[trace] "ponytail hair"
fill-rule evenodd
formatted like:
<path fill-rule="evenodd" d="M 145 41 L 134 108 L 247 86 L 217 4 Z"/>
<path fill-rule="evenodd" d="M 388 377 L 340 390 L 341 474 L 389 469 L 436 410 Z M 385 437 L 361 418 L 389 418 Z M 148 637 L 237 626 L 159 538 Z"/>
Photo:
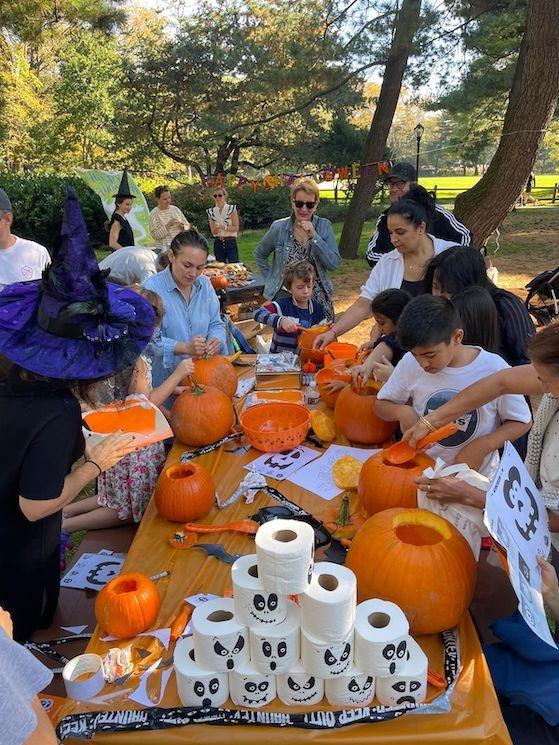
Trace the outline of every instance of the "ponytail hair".
<path fill-rule="evenodd" d="M 170 251 L 176 256 L 181 253 L 184 248 L 191 247 L 203 250 L 207 255 L 209 252 L 208 244 L 204 236 L 200 234 L 195 227 L 190 227 L 189 229 L 178 233 L 173 239 L 170 245 Z"/>
<path fill-rule="evenodd" d="M 435 201 L 432 195 L 423 187 L 415 184 L 403 197 L 392 205 L 387 212 L 387 216 L 394 215 L 400 215 L 418 228 L 423 222 L 427 225 L 428 229 L 432 226 L 435 213 Z"/>

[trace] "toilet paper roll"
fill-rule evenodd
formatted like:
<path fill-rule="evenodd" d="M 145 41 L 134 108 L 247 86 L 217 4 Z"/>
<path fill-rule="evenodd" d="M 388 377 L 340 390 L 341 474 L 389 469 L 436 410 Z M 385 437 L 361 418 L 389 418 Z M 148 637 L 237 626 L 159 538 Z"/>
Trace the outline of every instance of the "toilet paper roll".
<path fill-rule="evenodd" d="M 299 659 L 300 651 L 300 609 L 294 602 L 289 601 L 287 608 L 287 617 L 282 623 L 272 626 L 264 624 L 253 624 L 249 629 L 251 663 L 258 672 L 277 674 L 285 672 Z"/>
<path fill-rule="evenodd" d="M 264 590 L 258 571 L 257 554 L 251 554 L 240 557 L 232 566 L 232 576 L 235 617 L 242 623 L 247 626 L 257 623 L 271 625 L 280 623 L 286 619 L 288 600 L 286 596 Z"/>
<path fill-rule="evenodd" d="M 258 529 L 255 540 L 259 574 L 264 589 L 269 592 L 274 592 L 280 595 L 289 595 L 303 593 L 308 587 L 311 580 L 314 556 L 314 532 L 311 526 L 304 522 L 293 520 L 278 520 L 268 521 Z"/>
<path fill-rule="evenodd" d="M 178 640 L 174 652 L 174 665 L 176 673 L 177 689 L 181 702 L 183 706 L 210 707 L 218 707 L 223 705 L 229 697 L 228 675 L 224 672 L 219 673 L 202 669 L 196 662 L 192 636 Z"/>
<path fill-rule="evenodd" d="M 396 706 L 420 704 L 425 700 L 427 692 L 428 659 L 422 649 L 412 637 L 408 637 L 407 641 L 408 649 L 407 658 L 401 669 L 396 675 L 386 678 L 378 678 L 377 683 L 377 696 L 381 704 L 388 706 Z"/>
<path fill-rule="evenodd" d="M 393 603 L 376 599 L 361 602 L 357 607 L 355 625 L 355 663 L 360 670 L 376 677 L 387 677 L 398 673 L 406 659 L 409 624 L 402 610 Z"/>
<path fill-rule="evenodd" d="M 374 697 L 375 691 L 375 680 L 374 676 L 364 673 L 353 664 L 347 672 L 335 678 L 330 678 L 325 681 L 325 689 L 326 697 L 330 705 L 338 707 L 368 706 Z"/>
<path fill-rule="evenodd" d="M 249 660 L 248 629 L 234 618 L 234 607 L 232 598 L 218 598 L 196 606 L 192 616 L 193 641 L 196 661 L 203 669 L 219 672 L 226 672 Z"/>
<path fill-rule="evenodd" d="M 301 661 L 304 668 L 311 674 L 325 679 L 343 674 L 351 668 L 353 661 L 353 628 L 341 641 L 325 641 L 301 628 Z"/>
<path fill-rule="evenodd" d="M 286 705 L 307 706 L 313 705 L 318 703 L 324 698 L 324 680 L 307 672 L 299 660 L 286 673 L 277 676 L 276 680 L 277 694 L 280 700 Z"/>
<path fill-rule="evenodd" d="M 102 664 L 102 658 L 96 654 L 89 653 L 76 656 L 63 667 L 62 676 L 68 697 L 78 701 L 85 701 L 97 695 L 102 689 L 105 683 L 103 675 Z"/>
<path fill-rule="evenodd" d="M 261 673 L 256 670 L 250 663 L 246 663 L 237 668 L 229 674 L 229 686 L 231 699 L 238 706 L 252 708 L 260 708 L 270 703 L 276 696 L 276 680 L 274 675 Z"/>
<path fill-rule="evenodd" d="M 301 626 L 326 641 L 336 641 L 346 636 L 353 626 L 355 620 L 356 602 L 356 576 L 349 568 L 329 562 L 320 562 L 315 564 L 309 588 L 300 596 L 301 608 Z"/>

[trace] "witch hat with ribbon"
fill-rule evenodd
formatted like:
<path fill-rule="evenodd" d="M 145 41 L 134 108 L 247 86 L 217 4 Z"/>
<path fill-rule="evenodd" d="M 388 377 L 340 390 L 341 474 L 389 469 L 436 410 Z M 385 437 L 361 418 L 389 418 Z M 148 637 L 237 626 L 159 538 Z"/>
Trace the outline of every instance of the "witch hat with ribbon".
<path fill-rule="evenodd" d="M 118 191 L 113 197 L 130 198 L 132 199 L 137 198 L 131 192 L 128 179 L 128 171 L 126 166 L 123 171 Z"/>
<path fill-rule="evenodd" d="M 133 291 L 106 281 L 107 273 L 100 270 L 90 243 L 80 204 L 72 189 L 68 188 L 60 239 L 51 264 L 43 273 L 43 279 L 9 285 L 0 294 L 0 353 L 19 366 L 36 374 L 61 380 L 88 380 L 105 377 L 131 366 L 151 338 L 154 327 L 154 311 L 147 300 Z"/>

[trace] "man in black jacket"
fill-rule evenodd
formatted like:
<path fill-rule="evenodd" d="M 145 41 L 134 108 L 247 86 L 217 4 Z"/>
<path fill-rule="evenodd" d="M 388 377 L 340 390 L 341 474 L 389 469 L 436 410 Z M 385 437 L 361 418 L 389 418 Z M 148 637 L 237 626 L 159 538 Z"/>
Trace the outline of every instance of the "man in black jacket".
<path fill-rule="evenodd" d="M 437 204 L 435 208 L 436 214 L 433 224 L 428 226 L 429 233 L 435 237 L 447 240 L 455 241 L 457 245 L 469 245 L 472 237 L 468 228 L 457 220 L 452 213 Z M 390 202 L 394 203 L 403 197 L 417 179 L 416 169 L 411 164 L 404 162 L 395 164 L 383 180 L 388 189 Z M 367 247 L 366 257 L 370 266 L 374 267 L 382 255 L 391 251 L 393 247 L 387 227 L 386 210 L 379 215 L 374 233 Z"/>

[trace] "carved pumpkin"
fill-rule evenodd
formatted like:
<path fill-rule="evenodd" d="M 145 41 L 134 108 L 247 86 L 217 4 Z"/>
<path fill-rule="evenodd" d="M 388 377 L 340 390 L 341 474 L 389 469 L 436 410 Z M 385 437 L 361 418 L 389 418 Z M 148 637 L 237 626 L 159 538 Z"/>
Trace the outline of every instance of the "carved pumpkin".
<path fill-rule="evenodd" d="M 210 386 L 201 386 L 195 379 L 191 377 L 191 389 L 180 394 L 173 405 L 171 411 L 171 426 L 176 436 L 185 444 L 197 447 L 214 443 L 229 433 L 235 421 L 235 414 L 231 400 L 222 391 Z"/>
<path fill-rule="evenodd" d="M 221 274 L 217 275 L 213 275 L 209 278 L 214 289 L 226 289 L 228 285 L 228 280 L 224 275 Z"/>
<path fill-rule="evenodd" d="M 359 602 L 373 597 L 395 602 L 405 613 L 409 621 L 411 635 L 439 633 L 457 625 L 470 603 L 475 589 L 477 565 L 468 543 L 458 530 L 445 519 L 426 510 L 394 508 L 381 512 L 367 520 L 357 532 L 348 551 L 346 565 L 356 573 Z"/>
<path fill-rule="evenodd" d="M 383 510 L 395 507 L 417 507 L 417 486 L 414 480 L 419 477 L 426 468 L 434 465 L 434 461 L 428 456 L 418 452 L 411 461 L 398 465 L 392 464 L 385 460 L 383 450 L 368 459 L 361 470 L 358 487 L 358 494 L 364 512 L 368 515 L 373 515 Z"/>
<path fill-rule="evenodd" d="M 162 517 L 173 522 L 188 522 L 205 517 L 212 508 L 215 496 L 215 485 L 211 474 L 204 468 L 196 463 L 191 462 L 176 464 L 163 470 L 158 479 L 154 493 L 154 499 L 157 510 Z"/>
<path fill-rule="evenodd" d="M 368 387 L 363 388 L 360 392 L 356 392 L 351 386 L 346 386 L 339 394 L 335 403 L 334 418 L 337 429 L 350 441 L 362 444 L 381 444 L 387 441 L 393 434 L 397 427 L 397 422 L 385 422 L 375 414 L 374 409 L 376 398 L 375 391 Z"/>
<path fill-rule="evenodd" d="M 326 388 L 327 384 L 334 381 L 339 382 L 343 381 L 343 378 L 334 371 L 328 368 L 324 368 L 317 372 L 315 377 L 321 398 L 329 407 L 333 409 L 341 389 L 332 391 Z"/>
<path fill-rule="evenodd" d="M 330 442 L 334 440 L 336 436 L 336 430 L 334 422 L 331 416 L 318 410 L 314 410 L 310 412 L 311 425 L 315 434 L 322 442 Z"/>
<path fill-rule="evenodd" d="M 194 360 L 195 370 L 194 374 L 198 382 L 205 386 L 212 386 L 224 392 L 229 398 L 233 398 L 237 388 L 237 376 L 234 368 L 231 362 L 224 356 L 205 356 Z M 182 385 L 189 385 L 189 380 L 187 377 L 182 383 Z"/>
<path fill-rule="evenodd" d="M 98 624 L 106 632 L 118 638 L 130 638 L 153 627 L 159 614 L 161 602 L 156 585 L 150 578 L 140 573 L 128 573 L 119 575 L 104 586 L 98 595 L 95 604 L 95 613 Z"/>
<path fill-rule="evenodd" d="M 306 329 L 302 329 L 298 339 L 299 354 L 301 363 L 312 362 L 316 364 L 322 364 L 324 357 L 324 349 L 313 349 L 313 345 L 315 338 L 319 335 L 328 331 L 330 326 L 324 325 L 317 325 Z"/>

